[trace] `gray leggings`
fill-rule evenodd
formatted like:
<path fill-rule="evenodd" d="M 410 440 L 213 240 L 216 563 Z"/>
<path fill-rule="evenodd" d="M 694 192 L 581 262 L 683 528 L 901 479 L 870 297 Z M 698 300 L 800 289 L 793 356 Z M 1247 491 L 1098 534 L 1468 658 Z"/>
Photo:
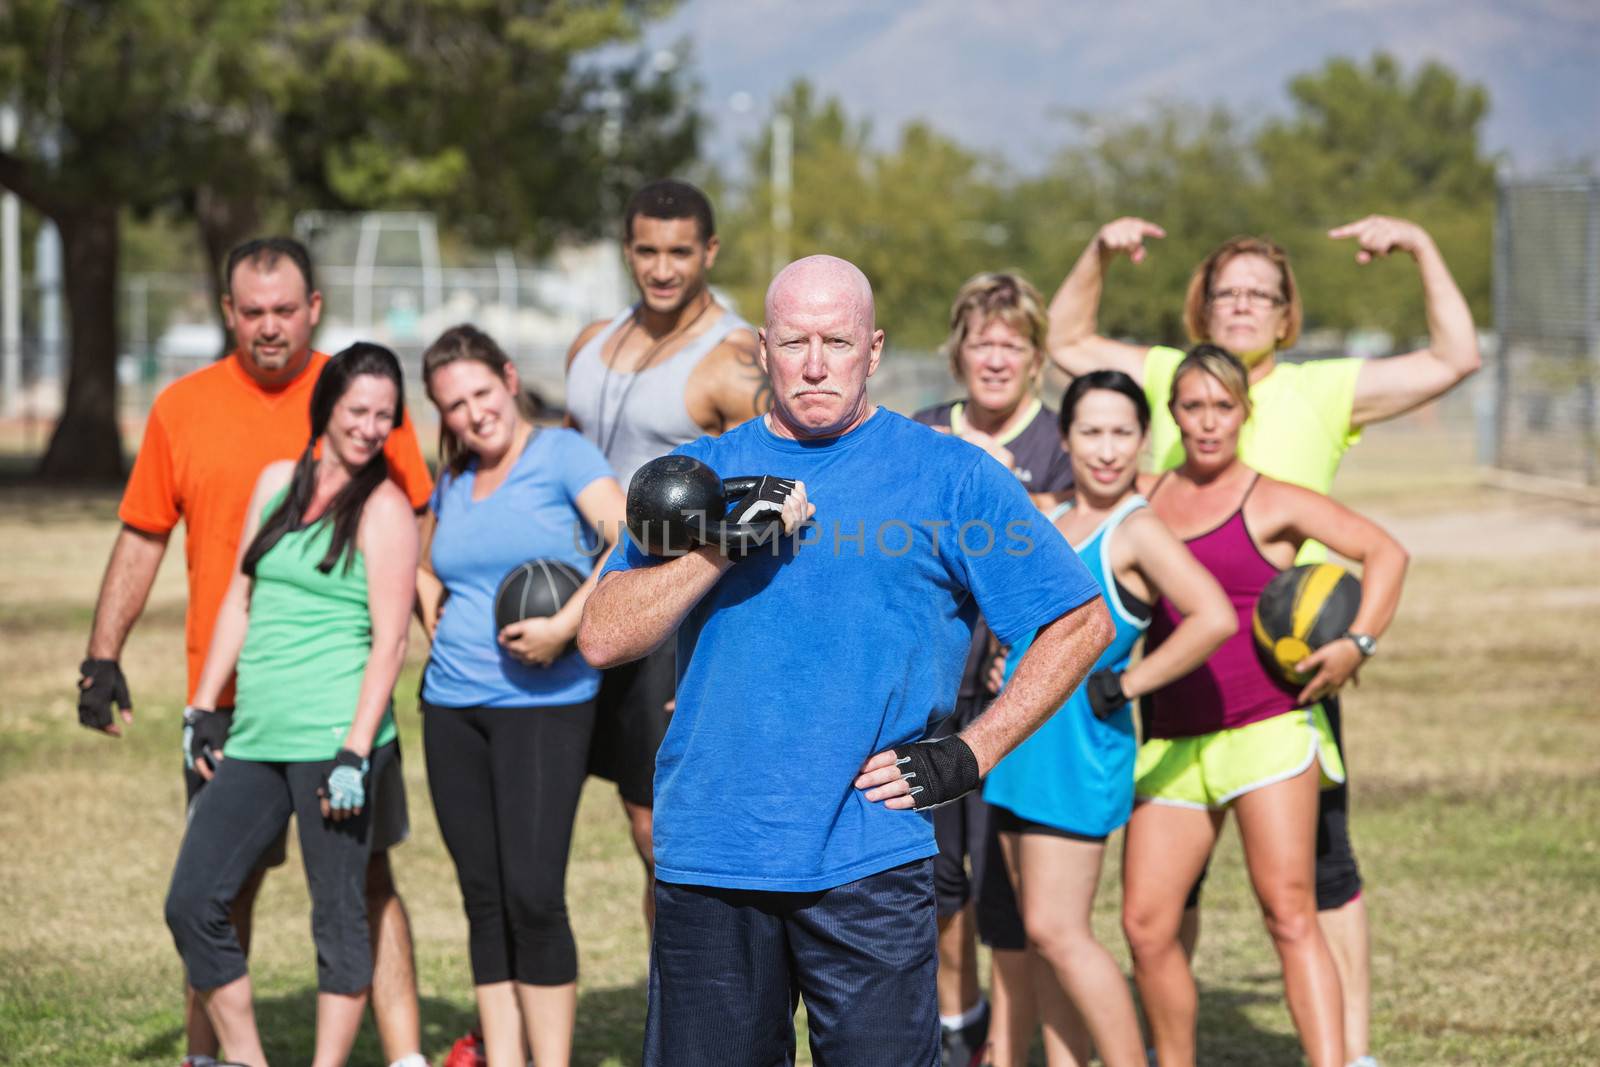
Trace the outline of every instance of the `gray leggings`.
<path fill-rule="evenodd" d="M 354 995 L 371 985 L 372 961 L 365 895 L 366 870 L 372 843 L 372 813 L 378 801 L 375 792 L 387 765 L 397 757 L 397 744 L 392 742 L 371 752 L 365 806 L 360 816 L 337 823 L 322 818 L 317 791 L 333 761 L 293 763 L 224 758 L 213 781 L 196 797 L 166 900 L 165 915 L 192 987 L 205 991 L 225 985 L 247 974 L 246 960 L 229 917 L 230 907 L 239 889 L 258 865 L 262 853 L 295 815 L 312 906 L 312 930 L 317 954 L 319 991 Z"/>

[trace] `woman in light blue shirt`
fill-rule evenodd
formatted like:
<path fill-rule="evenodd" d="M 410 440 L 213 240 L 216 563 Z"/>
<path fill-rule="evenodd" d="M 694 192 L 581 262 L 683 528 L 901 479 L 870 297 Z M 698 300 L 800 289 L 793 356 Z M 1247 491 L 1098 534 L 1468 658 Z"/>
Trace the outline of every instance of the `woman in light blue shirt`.
<path fill-rule="evenodd" d="M 491 1067 L 522 1067 L 524 1034 L 539 1067 L 566 1067 L 570 1054 L 576 1003 L 576 951 L 565 905 L 565 872 L 572 827 L 586 770 L 599 676 L 571 645 L 597 569 L 595 557 L 614 541 L 624 519 L 624 494 L 600 452 L 573 430 L 535 427 L 525 407 L 515 367 L 489 336 L 466 324 L 446 331 L 423 355 L 425 385 L 441 416 L 442 467 L 425 527 L 418 587 L 421 612 L 433 643 L 422 686 L 424 745 L 430 789 L 444 841 L 455 863 L 469 922 L 470 955 L 485 1051 Z M 496 627 L 495 594 L 506 572 L 531 559 L 557 559 L 590 576 L 557 614 Z"/>

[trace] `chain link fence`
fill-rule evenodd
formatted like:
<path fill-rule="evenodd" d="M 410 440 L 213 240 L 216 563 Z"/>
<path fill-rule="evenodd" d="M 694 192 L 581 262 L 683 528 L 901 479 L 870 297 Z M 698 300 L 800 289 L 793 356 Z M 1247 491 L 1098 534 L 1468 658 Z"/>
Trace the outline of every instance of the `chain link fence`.
<path fill-rule="evenodd" d="M 1498 188 L 1493 291 L 1499 350 L 1493 373 L 1493 418 L 1485 443 L 1485 459 L 1496 468 L 1600 488 L 1600 298 L 1600 176 L 1502 179 Z"/>

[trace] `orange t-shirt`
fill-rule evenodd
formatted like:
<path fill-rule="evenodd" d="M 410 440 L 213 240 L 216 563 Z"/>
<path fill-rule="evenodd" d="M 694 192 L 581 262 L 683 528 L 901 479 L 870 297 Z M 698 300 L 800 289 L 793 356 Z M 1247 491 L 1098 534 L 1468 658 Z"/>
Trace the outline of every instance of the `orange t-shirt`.
<path fill-rule="evenodd" d="M 233 573 L 249 502 L 261 471 L 273 461 L 299 458 L 310 435 L 310 399 L 316 381 L 329 356 L 314 351 L 305 371 L 283 389 L 267 391 L 239 365 L 237 352 L 174 382 L 157 396 L 118 512 L 122 523 L 148 533 L 167 534 L 181 518 L 185 523 L 189 603 L 186 618 L 187 700 L 193 697 L 220 606 Z M 426 505 L 433 484 L 409 418 L 391 432 L 384 449 L 391 476 L 417 509 Z M 230 680 L 218 703 L 233 704 L 233 684 Z"/>

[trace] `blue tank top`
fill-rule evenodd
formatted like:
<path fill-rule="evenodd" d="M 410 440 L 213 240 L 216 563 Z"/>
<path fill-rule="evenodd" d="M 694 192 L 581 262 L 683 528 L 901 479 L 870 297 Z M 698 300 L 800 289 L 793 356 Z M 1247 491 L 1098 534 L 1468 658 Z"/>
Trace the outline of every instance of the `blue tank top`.
<path fill-rule="evenodd" d="M 1126 705 L 1104 721 L 1095 716 L 1082 686 L 1042 726 L 990 771 L 984 786 L 984 800 L 1014 812 L 1018 817 L 1089 837 L 1106 836 L 1125 823 L 1132 811 L 1133 771 L 1136 749 L 1131 707 Z M 1149 606 L 1126 598 L 1115 578 L 1110 551 L 1112 537 L 1128 515 L 1147 504 L 1143 497 L 1134 494 L 1119 505 L 1084 542 L 1073 546 L 1101 588 L 1115 627 L 1115 635 L 1089 672 L 1126 669 L 1133 649 L 1149 624 Z M 1004 671 L 1008 681 L 1035 636 L 1031 635 L 1011 647 Z M 1050 513 L 1052 523 L 1072 507 L 1067 502 Z"/>

